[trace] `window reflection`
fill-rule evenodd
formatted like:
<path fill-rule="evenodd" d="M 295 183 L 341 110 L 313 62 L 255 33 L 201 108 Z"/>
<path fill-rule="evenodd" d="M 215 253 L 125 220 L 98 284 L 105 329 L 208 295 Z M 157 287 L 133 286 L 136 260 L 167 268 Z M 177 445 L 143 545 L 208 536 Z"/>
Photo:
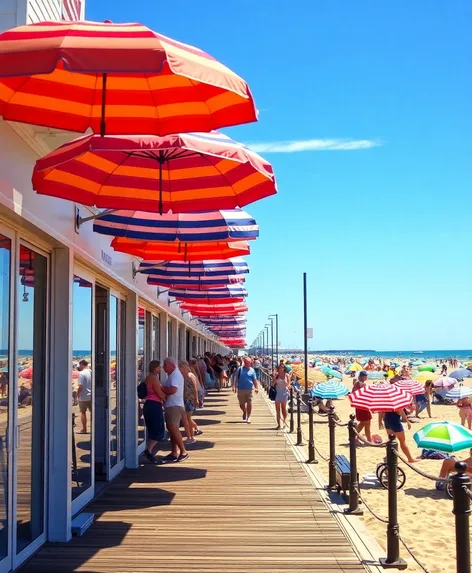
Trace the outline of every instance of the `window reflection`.
<path fill-rule="evenodd" d="M 92 358 L 92 284 L 79 276 L 74 276 L 73 283 L 73 369 L 71 377 L 73 404 L 72 416 L 72 500 L 77 497 L 92 485 L 92 476 L 91 451 L 93 424 L 93 417 Z"/>
<path fill-rule="evenodd" d="M 110 296 L 109 325 L 109 330 L 110 342 L 109 346 L 110 358 L 110 365 L 109 374 L 110 378 L 109 389 L 110 429 L 110 467 L 114 467 L 117 463 L 118 459 L 118 443 L 119 435 L 118 431 L 119 425 L 119 410 L 117 386 L 120 378 L 119 373 L 117 349 L 118 323 L 118 299 L 114 296 Z"/>
<path fill-rule="evenodd" d="M 18 411 L 16 439 L 16 452 L 19 462 L 17 468 L 17 554 L 21 551 L 44 531 L 44 486 L 45 471 L 44 464 L 46 361 L 46 344 L 47 322 L 46 306 L 47 298 L 47 258 L 21 244 L 18 274 L 18 287 L 21 297 L 18 306 L 18 388 L 17 403 Z"/>
<path fill-rule="evenodd" d="M 9 496 L 8 483 L 8 459 L 6 439 L 7 435 L 6 431 L 9 423 L 8 392 L 10 378 L 9 373 L 9 364 L 10 342 L 9 332 L 10 326 L 10 290 L 11 256 L 11 240 L 0 234 L 0 470 L 0 560 L 8 555 L 8 500 Z"/>
<path fill-rule="evenodd" d="M 138 318 L 137 341 L 137 346 L 138 350 L 137 357 L 137 385 L 141 382 L 145 373 L 145 318 L 146 314 L 144 308 L 138 306 Z M 138 445 L 144 441 L 145 437 L 145 429 L 143 413 L 143 401 L 138 399 Z"/>

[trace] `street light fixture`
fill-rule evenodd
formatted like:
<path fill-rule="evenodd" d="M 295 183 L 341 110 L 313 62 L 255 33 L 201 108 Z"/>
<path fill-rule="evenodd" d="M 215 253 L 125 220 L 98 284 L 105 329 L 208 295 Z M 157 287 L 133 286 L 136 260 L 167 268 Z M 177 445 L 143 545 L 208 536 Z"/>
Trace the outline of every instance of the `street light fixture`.
<path fill-rule="evenodd" d="M 270 320 L 275 318 L 275 347 L 276 361 L 276 365 L 278 365 L 279 361 L 278 355 L 279 349 L 279 342 L 278 321 L 278 314 L 272 314 L 274 315 L 269 315 Z"/>

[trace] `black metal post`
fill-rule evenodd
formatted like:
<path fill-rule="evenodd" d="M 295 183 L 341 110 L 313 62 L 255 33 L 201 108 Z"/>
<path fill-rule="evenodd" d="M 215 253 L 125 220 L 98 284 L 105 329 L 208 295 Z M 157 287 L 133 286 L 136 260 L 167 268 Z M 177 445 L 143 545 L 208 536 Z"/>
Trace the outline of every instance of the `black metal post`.
<path fill-rule="evenodd" d="M 317 460 L 315 458 L 314 435 L 313 414 L 313 400 L 309 398 L 308 403 L 308 416 L 309 430 L 308 453 L 308 458 L 307 463 L 317 463 Z"/>
<path fill-rule="evenodd" d="M 305 394 L 308 394 L 308 349 L 307 328 L 308 330 L 307 323 L 307 288 L 306 273 L 303 273 L 303 286 L 304 308 L 304 365 L 305 387 Z"/>
<path fill-rule="evenodd" d="M 387 446 L 388 492 L 388 514 L 387 537 L 387 557 L 379 559 L 383 568 L 390 568 L 405 569 L 407 566 L 407 562 L 400 558 L 399 526 L 398 521 L 397 494 L 397 478 L 398 456 L 398 443 L 394 434 L 390 434 Z"/>
<path fill-rule="evenodd" d="M 349 499 L 349 508 L 345 511 L 350 514 L 362 515 L 363 513 L 359 506 L 359 495 L 358 491 L 359 487 L 357 465 L 357 454 L 355 415 L 351 413 L 348 425 L 349 437 L 350 465 L 351 474 L 350 478 Z"/>
<path fill-rule="evenodd" d="M 335 419 L 334 406 L 330 406 L 329 411 L 328 419 L 329 433 L 329 479 L 328 488 L 333 490 L 336 486 L 336 480 L 335 449 L 335 427 L 336 429 Z"/>
<path fill-rule="evenodd" d="M 303 444 L 301 425 L 301 399 L 300 392 L 297 392 L 297 441 L 296 445 L 299 446 Z"/>
<path fill-rule="evenodd" d="M 294 405 L 293 386 L 290 386 L 290 424 L 289 433 L 293 433 L 294 431 Z"/>
<path fill-rule="evenodd" d="M 456 462 L 455 467 L 457 474 L 451 476 L 453 493 L 453 513 L 455 517 L 456 553 L 457 573 L 470 573 L 471 569 L 470 556 L 470 536 L 469 521 L 471 510 L 470 498 L 467 492 L 471 490 L 471 481 L 469 475 L 466 474 L 467 466 L 465 462 Z"/>
<path fill-rule="evenodd" d="M 271 371 L 273 371 L 274 367 L 274 327 L 273 318 L 269 319 L 271 320 Z"/>

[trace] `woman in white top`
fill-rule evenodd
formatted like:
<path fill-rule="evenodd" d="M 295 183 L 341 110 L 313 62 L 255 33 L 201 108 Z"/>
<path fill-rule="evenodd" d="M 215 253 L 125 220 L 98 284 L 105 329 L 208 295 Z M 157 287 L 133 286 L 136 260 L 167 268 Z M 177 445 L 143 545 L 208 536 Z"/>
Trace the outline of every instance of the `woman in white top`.
<path fill-rule="evenodd" d="M 275 372 L 273 385 L 276 390 L 275 405 L 276 409 L 277 429 L 280 429 L 286 425 L 287 411 L 286 402 L 287 404 L 289 388 L 291 384 L 289 375 L 284 364 L 280 364 Z M 281 426 L 281 418 L 283 422 Z"/>

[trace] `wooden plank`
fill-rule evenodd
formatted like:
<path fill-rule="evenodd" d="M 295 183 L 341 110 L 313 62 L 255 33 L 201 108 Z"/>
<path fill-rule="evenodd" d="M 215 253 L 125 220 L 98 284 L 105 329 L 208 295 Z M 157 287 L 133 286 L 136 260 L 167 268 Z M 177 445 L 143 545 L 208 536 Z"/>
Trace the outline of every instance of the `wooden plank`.
<path fill-rule="evenodd" d="M 366 571 L 339 526 L 322 501 L 283 437 L 270 430 L 275 422 L 262 398 L 255 399 L 251 426 L 242 422 L 235 396 L 229 391 L 209 395 L 205 408 L 195 418 L 205 432 L 194 447 L 190 446 L 191 456 L 185 463 L 155 467 L 143 460 L 139 470 L 125 470 L 86 510 L 95 513 L 96 521 L 83 537 L 75 538 L 68 544 L 47 544 L 21 569 L 21 573 L 58 573 L 79 572 L 110 573 L 222 573 L 247 573 L 248 569 L 256 573 L 330 573 L 339 572 L 360 573 Z"/>

